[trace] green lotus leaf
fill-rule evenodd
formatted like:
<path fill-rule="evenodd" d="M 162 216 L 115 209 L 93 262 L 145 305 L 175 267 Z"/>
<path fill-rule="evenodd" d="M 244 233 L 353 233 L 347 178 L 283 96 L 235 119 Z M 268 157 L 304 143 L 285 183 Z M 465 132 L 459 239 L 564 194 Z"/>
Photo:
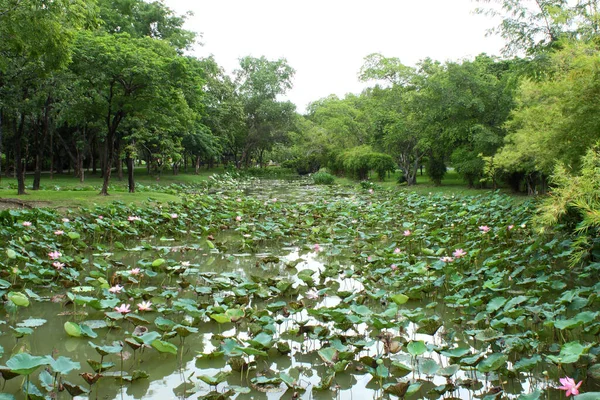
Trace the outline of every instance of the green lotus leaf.
<path fill-rule="evenodd" d="M 324 347 L 326 348 L 321 348 L 318 352 L 319 356 L 328 364 L 332 365 L 336 362 L 337 362 L 339 357 L 338 356 L 339 352 L 335 349 L 331 347 Z"/>
<path fill-rule="evenodd" d="M 407 347 L 406 347 L 408 352 L 414 357 L 415 357 L 419 356 L 423 354 L 427 351 L 427 347 L 423 341 L 412 341 L 408 343 Z"/>
<path fill-rule="evenodd" d="M 169 342 L 164 341 L 157 339 L 153 341 L 152 340 L 151 346 L 161 353 L 170 353 L 176 355 L 177 355 L 178 350 L 177 346 Z"/>
<path fill-rule="evenodd" d="M 461 367 L 457 364 L 452 364 L 440 369 L 437 371 L 437 375 L 449 378 L 455 374 L 460 368 Z"/>
<path fill-rule="evenodd" d="M 409 301 L 409 297 L 403 294 L 399 294 L 401 293 L 391 296 L 390 298 L 395 304 L 400 305 L 404 304 Z"/>
<path fill-rule="evenodd" d="M 227 380 L 227 379 L 231 373 L 231 371 L 221 371 L 216 374 L 217 375 L 212 376 L 206 375 L 202 375 L 198 376 L 198 378 L 209 385 L 214 386 L 216 386 L 221 383 Z"/>
<path fill-rule="evenodd" d="M 6 365 L 11 371 L 20 375 L 29 375 L 39 368 L 41 366 L 46 365 L 50 363 L 48 356 L 32 356 L 27 353 L 19 353 L 9 359 L 6 363 Z"/>
<path fill-rule="evenodd" d="M 508 356 L 504 354 L 498 353 L 493 353 L 480 362 L 477 366 L 477 370 L 483 373 L 487 373 L 495 371 L 506 365 L 506 361 L 508 360 Z"/>
<path fill-rule="evenodd" d="M 75 337 L 80 337 L 82 336 L 82 332 L 81 328 L 78 324 L 73 322 L 68 321 L 64 323 L 64 329 L 66 333 L 70 336 Z"/>
<path fill-rule="evenodd" d="M 272 346 L 273 342 L 273 337 L 265 332 L 261 332 L 256 336 L 248 341 L 251 345 L 257 348 L 266 349 L 270 348 Z"/>
<path fill-rule="evenodd" d="M 65 375 L 74 370 L 79 370 L 81 367 L 79 362 L 74 362 L 69 357 L 59 356 L 56 360 L 53 359 L 49 362 L 52 369 L 55 373 L 59 373 Z"/>
<path fill-rule="evenodd" d="M 222 324 L 225 323 L 230 323 L 231 321 L 231 317 L 228 315 L 224 313 L 219 313 L 215 314 L 210 314 L 209 317 L 214 320 L 218 323 Z"/>
<path fill-rule="evenodd" d="M 29 306 L 30 302 L 26 295 L 22 293 L 18 292 L 8 292 L 7 297 L 12 303 L 16 305 L 16 306 L 25 307 Z"/>
<path fill-rule="evenodd" d="M 542 392 L 536 389 L 533 393 L 527 394 L 522 394 L 516 399 L 519 400 L 538 400 L 541 398 L 542 394 Z"/>

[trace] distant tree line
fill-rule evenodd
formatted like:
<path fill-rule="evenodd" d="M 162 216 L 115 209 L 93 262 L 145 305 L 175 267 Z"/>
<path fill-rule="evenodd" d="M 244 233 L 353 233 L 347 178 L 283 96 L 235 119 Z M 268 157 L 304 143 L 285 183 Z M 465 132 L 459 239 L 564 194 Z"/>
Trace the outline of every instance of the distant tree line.
<path fill-rule="evenodd" d="M 166 168 L 176 173 L 182 168 L 227 163 L 240 167 L 265 164 L 271 159 L 304 175 L 327 167 L 331 172 L 364 179 L 373 171 L 381 180 L 391 171 L 400 170 L 405 184 L 414 185 L 423 166 L 433 182 L 439 184 L 450 166 L 472 187 L 496 187 L 501 184 L 529 194 L 546 192 L 557 169 L 574 176 L 581 172 L 583 157 L 600 138 L 598 3 L 590 0 L 480 0 L 486 7 L 476 11 L 501 16 L 501 24 L 494 30 L 507 40 L 503 58 L 482 54 L 470 60 L 440 62 L 426 58 L 412 68 L 397 58 L 376 54 L 367 55 L 358 77 L 374 85 L 361 93 L 340 98 L 332 96 L 312 102 L 304 116 L 297 113 L 293 104 L 278 99 L 291 88 L 295 71 L 284 60 L 244 57 L 231 77 L 211 58 L 197 58 L 185 54 L 196 41 L 196 34 L 182 28 L 186 17 L 177 15 L 162 3 L 139 0 L 0 0 L 0 171 L 18 177 L 18 194 L 25 191 L 24 171 L 34 172 L 33 190 L 40 188 L 41 171 L 60 172 L 70 168 L 82 181 L 87 171 L 104 177 L 103 194 L 107 194 L 111 175 L 128 176 L 130 192 L 135 190 L 134 167 L 139 162 L 158 175 Z"/>

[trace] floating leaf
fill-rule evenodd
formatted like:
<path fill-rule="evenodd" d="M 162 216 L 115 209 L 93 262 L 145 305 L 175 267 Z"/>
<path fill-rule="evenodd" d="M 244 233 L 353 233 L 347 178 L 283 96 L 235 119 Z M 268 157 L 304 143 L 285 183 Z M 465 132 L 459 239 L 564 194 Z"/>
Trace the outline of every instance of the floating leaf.
<path fill-rule="evenodd" d="M 22 327 L 33 328 L 38 327 L 43 325 L 48 321 L 44 319 L 29 318 L 29 319 L 23 321 L 17 324 L 17 326 Z"/>

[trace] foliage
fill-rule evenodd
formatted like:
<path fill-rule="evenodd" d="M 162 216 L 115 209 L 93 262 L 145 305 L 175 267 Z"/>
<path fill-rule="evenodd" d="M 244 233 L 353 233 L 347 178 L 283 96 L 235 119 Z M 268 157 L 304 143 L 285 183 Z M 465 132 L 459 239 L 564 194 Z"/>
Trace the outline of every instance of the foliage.
<path fill-rule="evenodd" d="M 21 304 L 26 298 L 33 313 L 44 308 L 50 317 L 63 312 L 61 318 L 23 319 L 12 300 L 1 304 L 10 322 L 1 326 L 3 348 L 14 345 L 14 336 L 30 335 L 39 345 L 30 353 L 4 355 L 3 377 L 30 372 L 29 385 L 7 385 L 5 392 L 38 390 L 42 397 L 54 397 L 64 374 L 82 371 L 71 375 L 81 385 L 96 384 L 101 397 L 115 397 L 108 380 L 147 379 L 147 374 L 133 368 L 160 364 L 165 371 L 178 371 L 188 360 L 206 385 L 227 385 L 227 374 L 248 374 L 238 390 L 252 395 L 284 383 L 295 390 L 313 390 L 307 378 L 318 379 L 321 388 L 329 388 L 337 379 L 358 378 L 364 369 L 382 385 L 363 389 L 370 394 L 382 386 L 393 393 L 423 396 L 422 388 L 441 378 L 455 385 L 460 382 L 459 369 L 487 374 L 481 389 L 463 388 L 471 392 L 488 391 L 513 376 L 531 380 L 540 395 L 554 393 L 558 378 L 593 372 L 599 325 L 596 280 L 598 264 L 579 264 L 566 273 L 563 267 L 571 254 L 569 234 L 551 231 L 542 234 L 530 228 L 534 205 L 497 194 L 478 196 L 419 195 L 403 191 L 307 186 L 305 181 L 286 183 L 240 178 L 235 171 L 205 181 L 172 187 L 183 199 L 180 203 L 135 205 L 117 203 L 77 210 L 6 210 L 0 213 L 1 292 Z M 49 354 L 54 347 L 60 353 L 70 350 L 73 358 L 85 353 L 88 366 Z M 428 396 L 440 398 L 453 394 L 453 387 L 442 386 Z M 38 340 L 49 332 L 42 325 L 56 332 L 57 341 Z M 404 376 L 413 371 L 422 375 L 412 386 Z M 203 343 L 216 336 L 215 348 L 203 349 Z M 265 361 L 271 365 L 269 372 L 255 366 Z M 580 389 L 584 394 L 594 387 L 586 382 Z M 440 357 L 449 358 L 453 364 L 439 365 Z M 293 367 L 299 359 L 311 369 Z M 250 302 L 266 304 L 263 308 L 250 307 Z M 219 328 L 234 333 L 219 336 Z"/>
<path fill-rule="evenodd" d="M 571 264 L 576 265 L 586 260 L 597 261 L 600 257 L 600 240 L 599 236 L 600 228 L 600 148 L 598 144 L 588 150 L 583 158 L 581 172 L 574 176 L 564 164 L 557 165 L 551 178 L 553 185 L 552 194 L 543 201 L 539 208 L 540 213 L 536 221 L 547 229 L 551 229 L 559 224 L 577 235 L 573 245 L 575 250 L 571 257 Z"/>
<path fill-rule="evenodd" d="M 347 173 L 359 180 L 364 180 L 368 178 L 369 171 L 374 170 L 376 171 L 380 180 L 384 179 L 386 172 L 395 170 L 395 165 L 391 156 L 384 154 L 375 152 L 368 146 L 359 146 L 348 150 L 338 155 L 337 160 L 343 172 Z"/>
<path fill-rule="evenodd" d="M 318 171 L 312 175 L 312 179 L 315 184 L 320 185 L 330 185 L 334 183 L 335 177 L 327 172 L 323 171 Z"/>

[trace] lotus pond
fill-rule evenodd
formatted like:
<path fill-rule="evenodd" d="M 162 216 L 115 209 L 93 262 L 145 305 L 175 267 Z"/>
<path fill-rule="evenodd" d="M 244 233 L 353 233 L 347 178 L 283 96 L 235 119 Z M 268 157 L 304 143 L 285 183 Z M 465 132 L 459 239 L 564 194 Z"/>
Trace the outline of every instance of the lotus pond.
<path fill-rule="evenodd" d="M 0 324 L 2 399 L 169 399 L 173 398 L 260 399 L 404 398 L 409 399 L 565 399 L 559 379 L 567 376 L 582 382 L 576 400 L 600 399 L 599 331 L 600 263 L 568 267 L 571 238 L 558 233 L 532 231 L 533 204 L 497 194 L 468 197 L 441 195 L 422 196 L 406 192 L 309 186 L 302 182 L 214 179 L 205 184 L 176 187 L 184 201 L 167 205 L 152 203 L 139 207 L 119 204 L 60 213 L 47 209 L 3 211 L 0 215 L 0 292 L 5 318 Z"/>

